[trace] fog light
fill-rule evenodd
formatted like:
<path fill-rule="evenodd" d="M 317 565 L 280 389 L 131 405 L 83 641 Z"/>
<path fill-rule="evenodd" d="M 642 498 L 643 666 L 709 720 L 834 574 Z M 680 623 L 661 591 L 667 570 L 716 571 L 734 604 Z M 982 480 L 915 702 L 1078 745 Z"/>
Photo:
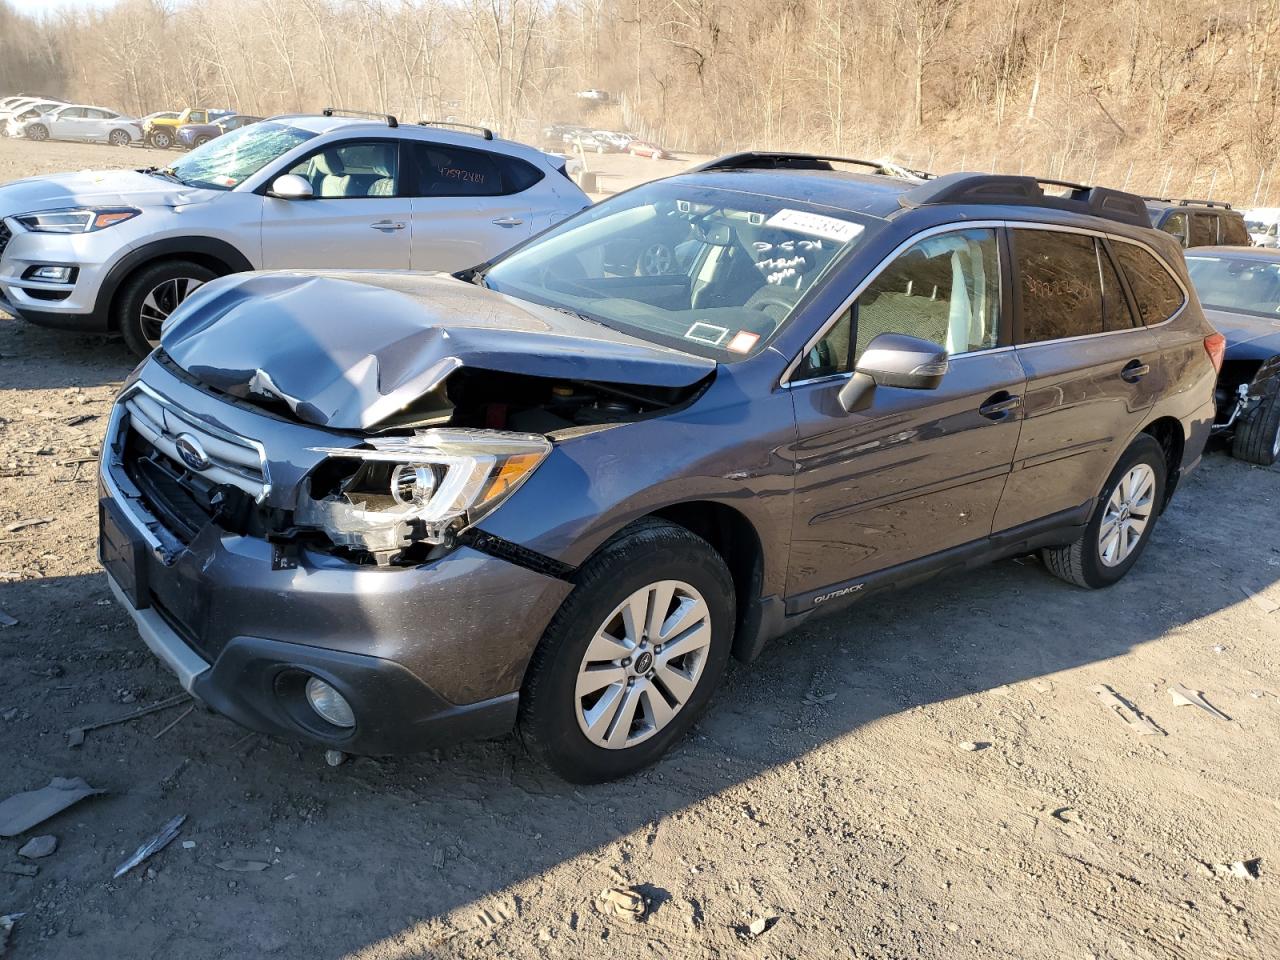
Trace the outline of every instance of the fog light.
<path fill-rule="evenodd" d="M 322 680 L 312 677 L 306 682 L 305 691 L 308 702 L 318 715 L 331 724 L 344 728 L 354 727 L 355 721 L 353 712 L 348 702 L 334 687 Z"/>
<path fill-rule="evenodd" d="M 63 283 L 70 282 L 73 268 L 68 266 L 61 266 L 45 265 L 36 267 L 30 274 L 30 278 L 40 280 Z"/>

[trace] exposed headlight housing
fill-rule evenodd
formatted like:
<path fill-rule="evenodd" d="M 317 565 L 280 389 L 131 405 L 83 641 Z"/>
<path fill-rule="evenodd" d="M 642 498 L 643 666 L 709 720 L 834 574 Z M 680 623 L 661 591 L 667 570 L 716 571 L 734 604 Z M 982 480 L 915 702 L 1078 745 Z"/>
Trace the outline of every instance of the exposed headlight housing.
<path fill-rule="evenodd" d="M 105 207 L 101 208 L 69 208 L 44 211 L 14 216 L 14 220 L 27 230 L 32 232 L 66 234 L 80 234 L 98 231 L 128 220 L 140 215 L 140 210 L 128 207 Z"/>
<path fill-rule="evenodd" d="M 389 563 L 399 552 L 415 543 L 442 545 L 495 509 L 527 479 L 551 451 L 551 443 L 541 435 L 455 428 L 437 428 L 417 432 L 412 436 L 373 439 L 360 448 L 311 448 L 336 460 L 357 460 L 354 470 L 342 470 L 342 478 L 327 489 L 317 489 L 315 474 L 312 478 L 311 496 L 301 497 L 295 514 L 295 524 L 322 529 L 334 544 L 370 552 L 379 564 Z"/>

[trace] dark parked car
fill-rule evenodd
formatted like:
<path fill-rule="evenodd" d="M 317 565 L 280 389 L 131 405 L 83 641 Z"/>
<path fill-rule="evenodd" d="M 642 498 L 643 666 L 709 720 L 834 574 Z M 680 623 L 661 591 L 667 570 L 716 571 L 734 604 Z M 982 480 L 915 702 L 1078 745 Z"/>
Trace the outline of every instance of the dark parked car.
<path fill-rule="evenodd" d="M 1230 438 L 1232 456 L 1268 467 L 1280 458 L 1280 318 L 1280 249 L 1199 248 L 1187 255 L 1188 270 L 1209 320 L 1226 338 L 1226 355 L 1218 381 L 1215 432 Z"/>
<path fill-rule="evenodd" d="M 177 139 L 180 146 L 186 149 L 194 149 L 223 134 L 260 121 L 264 118 L 238 114 L 224 117 L 209 123 L 190 123 L 180 126 L 177 131 Z"/>
<path fill-rule="evenodd" d="M 822 612 L 949 568 L 1040 550 L 1050 571 L 1081 588 L 1112 585 L 1135 564 L 1180 479 L 1197 464 L 1213 418 L 1213 389 L 1223 340 L 1204 320 L 1177 244 L 1150 226 L 1140 198 L 1095 187 L 1050 197 L 1034 179 L 959 173 L 923 182 L 834 170 L 824 158 L 746 153 L 612 197 L 497 258 L 459 274 L 264 272 L 213 280 L 196 291 L 166 323 L 161 346 L 129 379 L 111 415 L 101 461 L 101 556 L 114 592 L 148 644 L 199 699 L 247 726 L 356 753 L 391 754 L 519 728 L 532 751 L 571 781 L 621 777 L 659 758 L 687 729 L 710 699 L 731 655 L 751 661 L 770 639 Z M 671 250 L 655 270 L 654 243 Z"/>
<path fill-rule="evenodd" d="M 1184 248 L 1217 245 L 1250 246 L 1251 240 L 1243 215 L 1224 202 L 1180 199 L 1145 198 L 1153 226 L 1175 237 Z"/>

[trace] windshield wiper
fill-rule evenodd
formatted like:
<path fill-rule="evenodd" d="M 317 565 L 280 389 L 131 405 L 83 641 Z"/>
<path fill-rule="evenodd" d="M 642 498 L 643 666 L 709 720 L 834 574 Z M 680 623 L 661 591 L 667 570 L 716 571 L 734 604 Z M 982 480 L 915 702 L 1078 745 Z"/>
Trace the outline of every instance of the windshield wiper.
<path fill-rule="evenodd" d="M 161 168 L 154 166 L 141 169 L 142 173 L 169 180 L 182 185 L 186 185 L 186 181 L 177 176 L 173 169 L 169 167 L 165 168 Z"/>

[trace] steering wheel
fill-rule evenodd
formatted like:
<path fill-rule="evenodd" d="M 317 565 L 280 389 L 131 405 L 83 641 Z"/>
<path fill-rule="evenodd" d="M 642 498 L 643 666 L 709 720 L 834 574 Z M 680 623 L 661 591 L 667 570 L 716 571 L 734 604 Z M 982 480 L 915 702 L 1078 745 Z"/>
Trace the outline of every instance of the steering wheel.
<path fill-rule="evenodd" d="M 772 284 L 766 284 L 750 296 L 743 306 L 748 308 L 758 310 L 776 322 L 781 322 L 795 305 L 799 298 L 798 292 L 793 289 Z"/>

